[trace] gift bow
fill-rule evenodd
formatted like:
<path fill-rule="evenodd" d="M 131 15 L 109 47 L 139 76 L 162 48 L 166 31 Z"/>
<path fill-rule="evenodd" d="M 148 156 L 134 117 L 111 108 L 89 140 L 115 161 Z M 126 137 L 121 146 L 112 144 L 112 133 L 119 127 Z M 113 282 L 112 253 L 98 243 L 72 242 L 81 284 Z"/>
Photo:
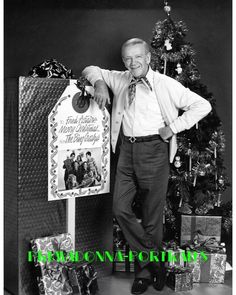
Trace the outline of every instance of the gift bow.
<path fill-rule="evenodd" d="M 177 274 L 186 273 L 191 273 L 192 271 L 191 267 L 184 267 L 175 265 L 176 266 L 171 267 L 168 267 L 168 272 Z"/>
<path fill-rule="evenodd" d="M 172 250 L 174 251 L 179 249 L 179 247 L 175 241 L 173 240 L 170 241 L 161 243 L 163 244 L 162 245 L 163 250 Z"/>
<path fill-rule="evenodd" d="M 223 253 L 227 253 L 226 252 L 225 244 L 223 243 L 218 242 L 215 237 L 208 238 L 203 241 L 200 242 L 200 236 L 198 232 L 198 236 L 193 239 L 193 243 L 187 246 L 191 249 L 194 250 L 203 250 L 203 251 L 219 253 L 219 252 Z"/>

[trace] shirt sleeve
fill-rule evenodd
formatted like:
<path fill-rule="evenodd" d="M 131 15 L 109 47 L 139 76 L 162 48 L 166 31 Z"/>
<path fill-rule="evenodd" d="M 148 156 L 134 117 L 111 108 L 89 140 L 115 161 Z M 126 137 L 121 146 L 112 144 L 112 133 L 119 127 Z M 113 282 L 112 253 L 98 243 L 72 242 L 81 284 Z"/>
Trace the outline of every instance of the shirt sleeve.
<path fill-rule="evenodd" d="M 88 66 L 82 71 L 82 75 L 94 86 L 97 80 L 103 80 L 111 90 L 115 91 L 120 87 L 122 87 L 122 82 L 123 84 L 126 75 L 124 74 L 127 72 L 121 71 L 112 71 L 104 69 L 102 69 L 96 66 Z"/>
<path fill-rule="evenodd" d="M 173 102 L 178 109 L 184 110 L 184 113 L 180 116 L 179 116 L 169 125 L 171 129 L 175 134 L 191 128 L 195 124 L 206 116 L 210 112 L 212 108 L 210 103 L 205 99 L 188 88 L 185 87 L 180 83 L 173 79 L 172 79 L 168 81 L 168 84 L 171 80 L 171 84 L 168 85 L 169 93 Z"/>

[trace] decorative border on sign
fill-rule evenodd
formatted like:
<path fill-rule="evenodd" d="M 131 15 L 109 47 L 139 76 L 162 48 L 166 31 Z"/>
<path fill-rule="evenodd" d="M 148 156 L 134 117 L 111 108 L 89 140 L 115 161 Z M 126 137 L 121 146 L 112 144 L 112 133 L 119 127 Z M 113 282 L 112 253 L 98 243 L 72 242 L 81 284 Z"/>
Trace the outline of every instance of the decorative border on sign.
<path fill-rule="evenodd" d="M 50 178 L 51 194 L 56 198 L 62 199 L 67 196 L 72 197 L 79 197 L 93 194 L 97 194 L 104 189 L 104 186 L 107 180 L 108 175 L 107 166 L 108 162 L 109 144 L 109 126 L 108 122 L 109 118 L 106 114 L 105 110 L 102 111 L 103 115 L 102 125 L 103 127 L 102 137 L 103 141 L 102 147 L 101 168 L 101 173 L 102 177 L 101 184 L 99 188 L 80 188 L 73 191 L 59 192 L 56 183 L 57 176 L 56 169 L 58 165 L 55 159 L 58 153 L 58 146 L 54 144 L 56 143 L 58 137 L 56 133 L 58 124 L 55 120 L 55 118 L 58 113 L 58 108 L 63 101 L 71 97 L 72 96 L 68 95 L 59 99 L 59 100 L 52 111 L 52 114 L 49 119 L 50 121 L 50 125 L 51 129 L 50 129 L 52 136 L 52 140 L 50 143 L 51 152 L 50 155 L 50 160 L 51 166 L 50 170 L 51 180 Z"/>

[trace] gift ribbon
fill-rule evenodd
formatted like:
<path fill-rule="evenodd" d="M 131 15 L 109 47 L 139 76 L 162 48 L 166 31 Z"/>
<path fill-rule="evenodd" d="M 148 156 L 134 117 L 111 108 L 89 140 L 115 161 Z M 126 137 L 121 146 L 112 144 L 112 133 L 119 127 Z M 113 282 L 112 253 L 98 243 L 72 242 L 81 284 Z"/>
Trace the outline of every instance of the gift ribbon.
<path fill-rule="evenodd" d="M 180 274 L 183 273 L 189 273 L 187 272 L 191 273 L 192 271 L 193 270 L 189 267 L 175 266 L 171 267 L 168 267 L 168 270 L 166 270 L 170 273 Z"/>
<path fill-rule="evenodd" d="M 130 263 L 129 259 L 125 258 L 125 270 L 126 272 L 130 272 Z M 126 246 L 125 255 L 129 256 L 127 255 L 129 255 L 129 251 L 130 249 L 128 245 Z"/>
<path fill-rule="evenodd" d="M 191 229 L 191 238 L 190 236 L 191 242 L 193 240 L 194 236 L 193 235 L 195 231 L 196 233 L 196 216 L 192 216 L 191 218 L 190 216 L 191 227 L 190 231 Z"/>
<path fill-rule="evenodd" d="M 210 274 L 211 264 L 212 259 L 211 255 L 208 255 L 208 260 L 206 261 L 203 262 L 205 263 L 200 263 L 200 281 L 202 281 L 209 282 L 210 278 Z"/>
<path fill-rule="evenodd" d="M 199 250 L 212 253 L 226 253 L 226 251 L 224 243 L 220 244 L 220 242 L 216 241 L 216 238 L 214 237 L 210 237 L 212 238 L 208 238 L 201 242 L 200 242 L 198 237 L 198 242 L 197 244 L 191 243 L 193 244 L 187 245 L 193 250 Z"/>

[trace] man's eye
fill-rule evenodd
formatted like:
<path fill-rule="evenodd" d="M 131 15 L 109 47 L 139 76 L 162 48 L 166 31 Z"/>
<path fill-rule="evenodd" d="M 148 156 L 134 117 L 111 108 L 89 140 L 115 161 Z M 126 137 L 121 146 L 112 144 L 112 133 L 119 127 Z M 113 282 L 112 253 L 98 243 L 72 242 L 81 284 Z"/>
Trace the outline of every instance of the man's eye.
<path fill-rule="evenodd" d="M 126 63 L 130 61 L 132 59 L 129 58 L 127 58 L 123 60 L 126 62 Z"/>

